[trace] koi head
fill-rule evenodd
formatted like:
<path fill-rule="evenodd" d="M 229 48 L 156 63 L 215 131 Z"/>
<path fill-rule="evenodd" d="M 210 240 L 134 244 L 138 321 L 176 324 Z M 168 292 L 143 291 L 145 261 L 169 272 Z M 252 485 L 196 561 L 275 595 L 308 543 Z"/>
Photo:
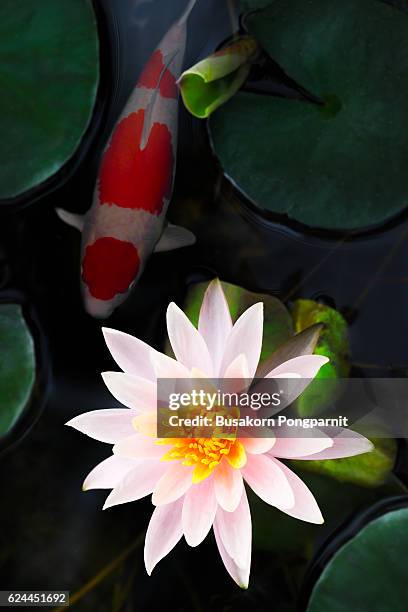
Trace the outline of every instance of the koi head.
<path fill-rule="evenodd" d="M 102 237 L 85 247 L 82 264 L 82 278 L 84 303 L 86 311 L 92 316 L 98 318 L 108 318 L 115 308 L 125 300 L 140 274 L 141 270 L 141 262 L 138 250 L 133 243 L 116 239 L 112 237 Z"/>

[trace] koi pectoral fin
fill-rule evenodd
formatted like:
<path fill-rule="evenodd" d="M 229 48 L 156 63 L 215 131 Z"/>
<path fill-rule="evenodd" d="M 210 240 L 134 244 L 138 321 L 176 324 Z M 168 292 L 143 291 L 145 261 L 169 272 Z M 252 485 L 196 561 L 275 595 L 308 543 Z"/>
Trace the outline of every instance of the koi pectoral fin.
<path fill-rule="evenodd" d="M 62 221 L 71 226 L 77 229 L 81 232 L 83 231 L 84 223 L 84 215 L 76 214 L 72 213 L 60 208 L 56 208 L 55 210 L 58 216 Z"/>
<path fill-rule="evenodd" d="M 168 251 L 192 245 L 197 241 L 193 233 L 186 229 L 175 225 L 168 224 L 158 243 L 156 245 L 154 252 L 161 252 Z"/>

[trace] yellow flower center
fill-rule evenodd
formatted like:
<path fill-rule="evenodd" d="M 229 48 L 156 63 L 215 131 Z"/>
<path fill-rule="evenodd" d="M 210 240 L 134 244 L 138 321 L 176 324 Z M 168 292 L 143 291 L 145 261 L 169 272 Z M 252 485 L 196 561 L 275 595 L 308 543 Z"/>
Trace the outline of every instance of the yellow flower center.
<path fill-rule="evenodd" d="M 241 468 L 245 465 L 247 460 L 244 446 L 238 440 L 229 438 L 167 438 L 158 440 L 156 444 L 173 444 L 172 448 L 165 453 L 161 459 L 163 461 L 181 461 L 184 466 L 194 466 L 192 477 L 193 483 L 199 483 L 212 474 L 221 461 L 226 460 L 233 468 L 237 469 Z"/>

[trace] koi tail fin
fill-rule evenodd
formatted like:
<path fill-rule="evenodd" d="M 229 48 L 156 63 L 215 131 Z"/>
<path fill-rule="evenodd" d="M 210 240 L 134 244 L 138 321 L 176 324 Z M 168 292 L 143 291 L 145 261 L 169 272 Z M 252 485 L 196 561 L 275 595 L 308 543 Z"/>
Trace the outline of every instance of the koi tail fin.
<path fill-rule="evenodd" d="M 198 0 L 190 0 L 188 3 L 186 8 L 182 15 L 179 19 L 178 21 L 178 25 L 183 25 L 188 19 L 197 1 Z"/>

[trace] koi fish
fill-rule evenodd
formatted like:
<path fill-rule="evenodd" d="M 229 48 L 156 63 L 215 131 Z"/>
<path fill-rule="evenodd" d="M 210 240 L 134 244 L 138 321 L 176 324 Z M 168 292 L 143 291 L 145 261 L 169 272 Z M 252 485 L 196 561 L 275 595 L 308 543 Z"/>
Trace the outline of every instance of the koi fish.
<path fill-rule="evenodd" d="M 172 196 L 176 163 L 178 128 L 178 90 L 176 82 L 181 73 L 186 47 L 187 20 L 197 0 L 190 0 L 185 12 L 167 33 L 149 59 L 114 129 L 103 153 L 91 208 L 84 217 L 57 208 L 57 213 L 62 220 L 82 231 L 81 262 L 81 284 L 85 307 L 88 313 L 97 318 L 106 318 L 124 301 L 142 274 L 147 260 L 152 253 L 188 246 L 195 242 L 194 234 L 185 229 L 166 223 L 166 213 Z"/>

